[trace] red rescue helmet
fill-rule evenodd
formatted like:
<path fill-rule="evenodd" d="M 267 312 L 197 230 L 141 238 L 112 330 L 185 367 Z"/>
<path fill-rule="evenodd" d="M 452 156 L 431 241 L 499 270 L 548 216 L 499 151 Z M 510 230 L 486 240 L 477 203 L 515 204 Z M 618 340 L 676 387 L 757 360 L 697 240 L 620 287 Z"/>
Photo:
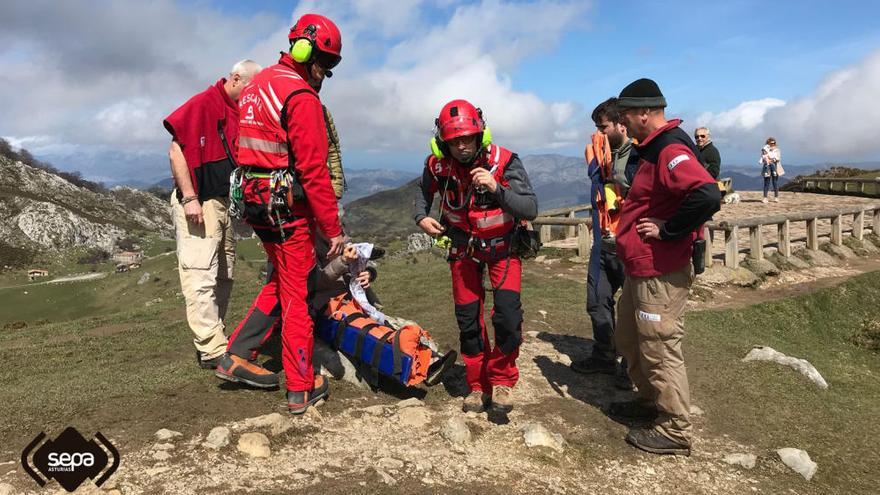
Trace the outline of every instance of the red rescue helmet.
<path fill-rule="evenodd" d="M 327 17 L 317 14 L 303 14 L 290 29 L 288 38 L 291 44 L 290 54 L 297 63 L 311 63 L 316 62 L 326 69 L 333 69 L 341 60 L 341 53 L 342 45 L 341 34 L 337 26 Z"/>
<path fill-rule="evenodd" d="M 445 142 L 458 137 L 478 134 L 483 132 L 485 125 L 482 116 L 482 112 L 477 108 L 466 100 L 458 99 L 448 103 L 442 108 L 439 116 L 435 122 L 440 139 Z"/>

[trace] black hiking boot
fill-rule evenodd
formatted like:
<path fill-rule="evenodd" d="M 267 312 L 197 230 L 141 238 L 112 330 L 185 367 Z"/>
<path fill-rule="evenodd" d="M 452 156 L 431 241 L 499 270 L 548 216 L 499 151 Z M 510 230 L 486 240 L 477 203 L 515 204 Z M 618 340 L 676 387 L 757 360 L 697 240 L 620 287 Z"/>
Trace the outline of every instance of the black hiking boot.
<path fill-rule="evenodd" d="M 626 368 L 621 363 L 616 369 L 614 376 L 613 383 L 616 388 L 622 390 L 627 390 L 631 391 L 634 389 L 634 385 L 628 375 Z"/>
<path fill-rule="evenodd" d="M 263 389 L 272 388 L 278 388 L 280 380 L 278 375 L 264 368 L 255 362 L 251 362 L 238 356 L 227 353 L 223 355 L 216 367 L 215 376 L 224 380 L 232 382 L 241 383 L 254 387 Z"/>
<path fill-rule="evenodd" d="M 457 356 L 457 351 L 453 350 L 450 350 L 436 361 L 430 365 L 427 372 L 427 376 L 424 382 L 426 386 L 433 386 L 441 382 L 445 372 L 455 364 Z"/>
<path fill-rule="evenodd" d="M 617 368 L 617 364 L 616 360 L 609 360 L 597 358 L 596 356 L 590 356 L 590 357 L 577 361 L 573 361 L 570 366 L 573 371 L 582 374 L 599 374 L 597 373 L 613 375 Z"/>
<path fill-rule="evenodd" d="M 629 421 L 652 421 L 657 418 L 658 412 L 655 406 L 649 401 L 642 399 L 635 399 L 637 400 L 622 402 L 614 402 L 609 405 L 606 412 L 609 417 Z"/>
<path fill-rule="evenodd" d="M 203 369 L 207 369 L 212 370 L 216 368 L 221 359 L 222 359 L 223 355 L 208 359 L 204 359 L 201 354 L 197 349 L 196 352 L 196 360 L 199 367 Z"/>
<path fill-rule="evenodd" d="M 691 452 L 690 445 L 681 444 L 668 438 L 654 428 L 649 427 L 645 428 L 631 428 L 626 438 L 627 442 L 635 447 L 647 452 L 657 454 L 665 454 L 689 456 Z"/>
<path fill-rule="evenodd" d="M 315 382 L 311 391 L 301 391 L 297 392 L 291 391 L 287 391 L 287 400 L 288 410 L 291 414 L 298 415 L 305 413 L 308 408 L 328 396 L 329 385 L 328 380 L 321 375 L 315 376 Z"/>

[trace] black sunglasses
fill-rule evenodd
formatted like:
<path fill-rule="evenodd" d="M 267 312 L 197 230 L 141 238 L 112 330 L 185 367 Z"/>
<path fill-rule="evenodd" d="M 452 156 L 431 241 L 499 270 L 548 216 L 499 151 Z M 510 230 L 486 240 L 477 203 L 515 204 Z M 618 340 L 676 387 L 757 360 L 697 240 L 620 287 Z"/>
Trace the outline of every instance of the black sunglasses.
<path fill-rule="evenodd" d="M 318 51 L 315 58 L 315 62 L 327 71 L 334 69 L 341 61 L 341 57 L 339 56 L 320 51 Z"/>
<path fill-rule="evenodd" d="M 708 135 L 702 134 L 698 134 L 694 136 L 697 138 L 704 138 L 708 137 Z"/>

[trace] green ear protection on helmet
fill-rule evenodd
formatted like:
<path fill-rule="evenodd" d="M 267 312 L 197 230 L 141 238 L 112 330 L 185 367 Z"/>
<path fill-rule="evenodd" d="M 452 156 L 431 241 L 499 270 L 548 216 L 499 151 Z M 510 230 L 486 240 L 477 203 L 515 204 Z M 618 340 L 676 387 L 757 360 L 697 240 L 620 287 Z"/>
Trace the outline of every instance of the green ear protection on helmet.
<path fill-rule="evenodd" d="M 434 135 L 430 141 L 430 148 L 433 155 L 438 159 L 443 159 L 449 152 L 447 143 L 442 140 L 440 136 L 440 126 L 439 119 L 435 119 Z M 481 109 L 477 108 L 477 111 L 481 121 L 483 128 L 480 139 L 480 150 L 487 148 L 492 142 L 492 135 L 490 129 L 483 118 Z"/>
<path fill-rule="evenodd" d="M 304 29 L 304 33 L 307 37 L 297 39 L 291 46 L 289 53 L 294 60 L 299 63 L 306 63 L 311 59 L 313 52 L 314 40 L 316 36 L 317 27 L 311 24 Z"/>
<path fill-rule="evenodd" d="M 439 137 L 439 133 L 435 133 L 435 134 L 430 141 L 430 147 L 432 154 L 437 158 L 442 160 L 448 152 L 448 145 Z M 492 135 L 489 127 L 485 127 L 481 134 L 482 134 L 481 143 L 481 149 L 488 147 L 492 141 Z"/>

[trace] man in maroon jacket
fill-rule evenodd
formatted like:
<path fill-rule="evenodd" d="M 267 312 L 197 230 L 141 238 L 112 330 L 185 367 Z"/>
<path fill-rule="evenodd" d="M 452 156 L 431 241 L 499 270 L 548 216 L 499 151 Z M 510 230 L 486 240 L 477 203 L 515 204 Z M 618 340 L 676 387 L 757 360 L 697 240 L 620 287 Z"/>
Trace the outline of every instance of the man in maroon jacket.
<path fill-rule="evenodd" d="M 691 442 L 690 405 L 689 389 L 681 344 L 684 332 L 682 316 L 694 277 L 692 262 L 694 244 L 703 223 L 720 209 L 720 190 L 697 158 L 699 152 L 677 119 L 667 120 L 664 113 L 666 102 L 656 83 L 649 79 L 638 79 L 623 89 L 618 100 L 621 119 L 631 135 L 637 139 L 640 163 L 622 211 L 618 229 L 617 249 L 627 276 L 619 303 L 618 322 L 615 337 L 618 351 L 627 361 L 630 378 L 638 388 L 639 401 L 612 404 L 609 412 L 612 416 L 654 420 L 651 427 L 631 428 L 625 440 L 634 446 L 651 453 L 689 455 Z"/>
<path fill-rule="evenodd" d="M 232 227 L 228 213 L 229 178 L 234 166 L 228 153 L 234 153 L 238 135 L 238 97 L 245 86 L 261 68 L 252 60 L 243 60 L 233 67 L 228 78 L 222 78 L 204 91 L 194 96 L 168 116 L 162 123 L 172 136 L 169 155 L 175 188 L 170 201 L 177 242 L 177 252 L 182 292 L 186 302 L 187 320 L 193 334 L 197 360 L 202 368 L 213 369 L 223 354 L 227 343 L 224 320 L 232 287 L 235 246 Z"/>

